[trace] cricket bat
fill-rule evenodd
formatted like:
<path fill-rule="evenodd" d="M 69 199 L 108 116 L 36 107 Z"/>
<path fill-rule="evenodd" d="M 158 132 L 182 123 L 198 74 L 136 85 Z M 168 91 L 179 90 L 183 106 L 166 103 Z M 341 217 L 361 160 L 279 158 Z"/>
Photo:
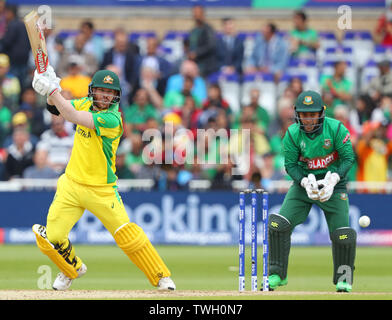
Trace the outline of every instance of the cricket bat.
<path fill-rule="evenodd" d="M 47 52 L 46 43 L 43 31 L 39 23 L 39 17 L 38 13 L 34 9 L 24 17 L 24 23 L 27 31 L 30 44 L 37 71 L 40 74 L 44 73 L 47 69 L 49 61 L 48 60 L 48 56 Z"/>

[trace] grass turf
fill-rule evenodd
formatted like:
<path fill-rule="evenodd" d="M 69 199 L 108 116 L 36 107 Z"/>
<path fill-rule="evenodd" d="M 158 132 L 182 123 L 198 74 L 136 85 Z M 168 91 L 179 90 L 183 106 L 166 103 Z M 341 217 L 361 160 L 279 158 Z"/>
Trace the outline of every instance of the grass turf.
<path fill-rule="evenodd" d="M 157 246 L 158 251 L 170 268 L 178 290 L 201 290 L 214 291 L 219 290 L 234 291 L 238 289 L 238 248 L 231 246 Z M 81 257 L 88 267 L 87 275 L 73 283 L 72 290 L 148 290 L 152 287 L 142 273 L 129 260 L 117 246 L 103 246 L 81 245 L 75 244 L 76 252 Z M 336 295 L 331 295 L 335 290 L 332 280 L 332 256 L 330 247 L 292 247 L 290 255 L 287 286 L 280 288 L 275 291 L 296 292 L 315 292 L 315 294 L 293 295 L 238 296 L 239 299 L 336 299 Z M 388 247 L 360 247 L 357 249 L 356 266 L 354 276 L 353 293 L 365 293 L 362 295 L 343 294 L 343 299 L 392 299 L 392 256 Z M 53 281 L 58 271 L 56 266 L 33 245 L 0 245 L 1 270 L 0 275 L 0 290 L 38 290 L 38 279 L 43 275 L 37 272 L 40 266 L 47 265 L 52 272 L 51 277 Z M 246 264 L 246 289 L 250 290 L 250 251 L 248 248 Z M 261 256 L 259 252 L 259 285 L 262 277 Z M 224 297 L 216 296 L 207 299 L 220 299 Z M 371 293 L 384 293 L 375 295 Z"/>

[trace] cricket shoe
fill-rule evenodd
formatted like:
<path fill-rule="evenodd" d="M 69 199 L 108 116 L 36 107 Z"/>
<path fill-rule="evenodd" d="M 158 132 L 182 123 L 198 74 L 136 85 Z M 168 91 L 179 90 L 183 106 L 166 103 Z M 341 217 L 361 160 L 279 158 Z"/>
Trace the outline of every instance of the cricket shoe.
<path fill-rule="evenodd" d="M 337 283 L 336 287 L 336 291 L 339 292 L 351 292 L 352 288 L 352 286 L 348 283 L 344 281 L 341 281 Z"/>
<path fill-rule="evenodd" d="M 269 283 L 269 288 L 271 291 L 275 290 L 278 286 L 282 286 L 287 285 L 288 282 L 287 275 L 286 278 L 282 280 L 279 275 L 275 274 L 271 274 L 268 279 Z"/>
<path fill-rule="evenodd" d="M 64 273 L 60 272 L 57 276 L 52 286 L 53 289 L 56 290 L 63 291 L 68 289 L 71 285 L 73 281 L 74 280 L 70 278 L 65 275 Z M 87 267 L 85 264 L 81 264 L 83 265 L 77 270 L 78 275 L 77 279 L 78 278 L 84 275 L 87 271 Z"/>
<path fill-rule="evenodd" d="M 158 283 L 158 290 L 175 290 L 176 288 L 175 284 L 171 278 L 169 277 L 163 277 L 165 278 L 161 278 Z"/>

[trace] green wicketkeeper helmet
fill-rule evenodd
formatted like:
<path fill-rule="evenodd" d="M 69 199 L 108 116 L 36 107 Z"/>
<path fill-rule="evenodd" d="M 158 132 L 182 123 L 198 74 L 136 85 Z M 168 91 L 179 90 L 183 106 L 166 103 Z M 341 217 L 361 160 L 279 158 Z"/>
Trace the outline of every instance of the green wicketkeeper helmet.
<path fill-rule="evenodd" d="M 300 120 L 299 112 L 318 112 L 319 114 L 318 120 L 319 119 L 318 123 L 312 131 L 306 133 L 313 133 L 320 129 L 323 123 L 325 116 L 325 106 L 319 93 L 309 90 L 310 91 L 305 91 L 300 94 L 297 98 L 294 105 L 295 113 L 295 118 L 296 122 L 300 124 L 300 129 L 304 131 L 303 125 Z"/>
<path fill-rule="evenodd" d="M 118 77 L 114 72 L 107 70 L 100 70 L 95 73 L 90 84 L 89 83 L 88 91 L 88 95 L 89 97 L 93 97 L 92 89 L 95 88 L 103 88 L 112 89 L 117 91 L 117 94 L 112 101 L 112 105 L 114 103 L 119 103 L 121 95 L 121 90 L 120 81 Z"/>

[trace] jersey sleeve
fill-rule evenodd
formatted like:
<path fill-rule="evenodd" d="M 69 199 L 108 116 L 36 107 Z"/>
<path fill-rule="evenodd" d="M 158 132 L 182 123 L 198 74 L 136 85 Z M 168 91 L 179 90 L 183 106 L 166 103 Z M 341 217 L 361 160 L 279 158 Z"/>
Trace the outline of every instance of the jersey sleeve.
<path fill-rule="evenodd" d="M 335 148 L 338 153 L 340 160 L 340 164 L 336 170 L 336 174 L 337 172 L 341 178 L 344 178 L 354 163 L 356 159 L 355 157 L 355 153 L 352 146 L 350 138 L 350 134 L 348 130 L 345 126 L 341 124 L 338 129 L 335 141 Z"/>
<path fill-rule="evenodd" d="M 89 98 L 85 97 L 84 98 L 76 99 L 74 99 L 70 100 L 70 102 L 75 109 L 79 111 L 85 103 L 89 102 Z"/>
<path fill-rule="evenodd" d="M 108 138 L 113 139 L 121 135 L 122 133 L 122 126 L 120 118 L 118 117 L 114 114 L 110 112 L 106 112 L 102 113 L 93 113 L 93 118 L 95 126 L 95 129 L 98 136 L 104 136 Z"/>
<path fill-rule="evenodd" d="M 288 128 L 282 142 L 283 146 L 283 153 L 285 161 L 285 169 L 288 174 L 295 182 L 299 184 L 305 175 L 303 170 L 301 166 L 299 165 L 298 161 L 300 154 L 300 148 L 296 145 L 292 135 Z"/>

